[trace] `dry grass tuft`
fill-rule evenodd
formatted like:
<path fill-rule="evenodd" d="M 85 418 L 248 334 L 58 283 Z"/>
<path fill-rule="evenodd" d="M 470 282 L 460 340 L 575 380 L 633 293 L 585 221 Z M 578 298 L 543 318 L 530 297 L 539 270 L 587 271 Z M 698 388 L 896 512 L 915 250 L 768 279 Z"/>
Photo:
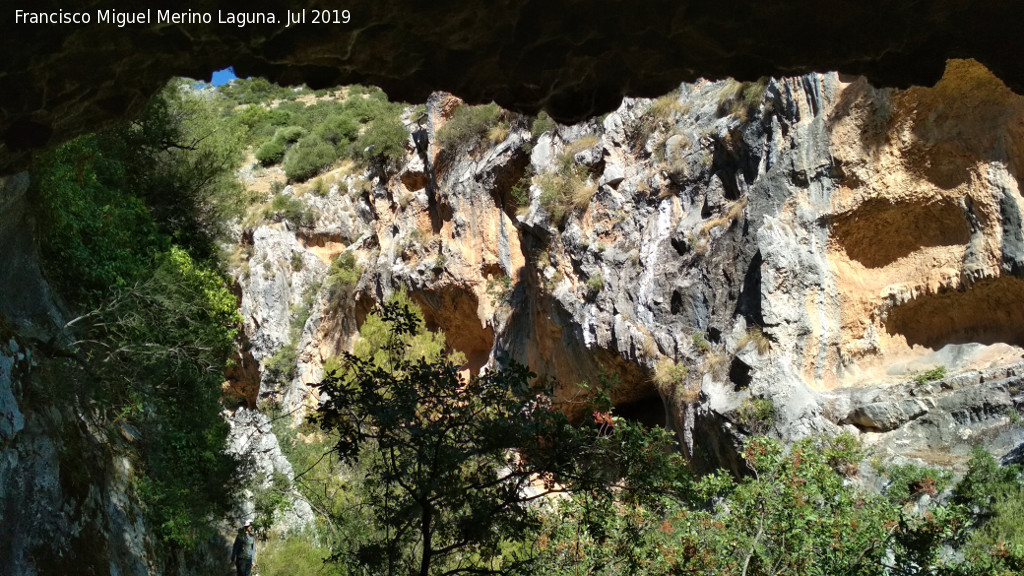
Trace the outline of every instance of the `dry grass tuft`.
<path fill-rule="evenodd" d="M 723 352 L 716 352 L 707 356 L 704 365 L 704 371 L 711 374 L 716 381 L 723 381 L 727 376 L 730 364 L 732 359 L 729 355 Z"/>
<path fill-rule="evenodd" d="M 643 114 L 632 128 L 631 139 L 638 144 L 642 144 L 660 129 L 669 127 L 675 124 L 676 117 L 689 112 L 689 106 L 680 101 L 681 94 L 678 89 L 653 101 L 651 105 Z"/>
<path fill-rule="evenodd" d="M 734 222 L 739 220 L 748 203 L 748 199 L 744 197 L 730 204 L 728 211 L 725 214 L 709 220 L 703 224 L 700 231 L 702 235 L 710 236 L 710 232 L 713 228 L 721 226 L 727 228 Z"/>
<path fill-rule="evenodd" d="M 753 342 L 759 354 L 764 355 L 768 354 L 771 347 L 771 343 L 760 327 L 755 326 L 749 329 L 743 337 L 741 337 L 737 344 L 737 349 L 742 349 Z"/>
<path fill-rule="evenodd" d="M 668 358 L 663 358 L 656 363 L 652 381 L 661 394 L 665 397 L 672 397 L 676 392 L 684 383 L 689 370 L 688 367 L 678 363 Z"/>
<path fill-rule="evenodd" d="M 508 136 L 510 132 L 510 128 L 509 123 L 505 121 L 502 121 L 497 124 L 488 130 L 487 135 L 487 139 L 494 144 L 502 143 Z"/>
<path fill-rule="evenodd" d="M 563 154 L 567 155 L 571 158 L 581 151 L 591 148 L 597 145 L 600 139 L 597 135 L 591 134 L 574 141 L 567 144 Z"/>
<path fill-rule="evenodd" d="M 729 79 L 718 95 L 718 112 L 719 116 L 733 115 L 743 122 L 747 122 L 750 118 L 751 113 L 760 105 L 767 89 L 768 79 L 763 77 L 756 81 L 741 83 L 733 79 Z"/>
<path fill-rule="evenodd" d="M 536 178 L 536 182 L 540 190 L 539 200 L 553 223 L 560 226 L 570 213 L 585 211 L 598 189 L 597 184 L 591 179 L 586 167 L 575 164 L 574 157 L 577 152 L 574 146 L 569 146 L 559 157 L 557 162 L 558 168 L 554 173 L 544 174 Z M 591 147 L 597 143 L 597 137 L 592 137 Z M 584 138 L 573 144 L 588 140 Z M 589 147 L 581 145 L 580 150 Z"/>
<path fill-rule="evenodd" d="M 659 347 L 651 334 L 644 332 L 644 339 L 643 339 L 641 351 L 645 359 L 652 359 L 659 354 Z"/>
<path fill-rule="evenodd" d="M 694 380 L 686 383 L 680 392 L 679 399 L 689 404 L 695 403 L 699 400 L 701 389 L 701 380 Z"/>
<path fill-rule="evenodd" d="M 654 122 L 661 122 L 673 120 L 676 115 L 685 114 L 688 110 L 688 106 L 679 100 L 681 95 L 678 89 L 656 99 L 644 114 L 644 119 L 649 119 Z"/>

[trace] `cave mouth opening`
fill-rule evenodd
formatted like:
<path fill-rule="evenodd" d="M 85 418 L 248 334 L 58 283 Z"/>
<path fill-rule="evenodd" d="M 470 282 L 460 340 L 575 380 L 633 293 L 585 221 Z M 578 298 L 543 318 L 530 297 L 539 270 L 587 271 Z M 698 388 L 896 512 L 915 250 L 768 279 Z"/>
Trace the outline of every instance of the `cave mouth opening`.
<path fill-rule="evenodd" d="M 635 396 L 628 400 L 614 403 L 612 413 L 622 418 L 650 428 L 657 427 L 668 428 L 665 403 L 655 389 L 651 388 L 642 391 L 641 395 Z"/>
<path fill-rule="evenodd" d="M 891 335 L 902 335 L 910 346 L 919 345 L 934 349 L 938 349 L 947 344 L 977 343 L 986 344 L 1004 343 L 1024 347 L 1024 307 L 1020 306 L 1024 299 L 1024 279 L 1008 276 L 980 280 L 968 289 L 950 289 L 933 294 L 922 295 L 890 310 L 885 325 L 887 332 Z"/>
<path fill-rule="evenodd" d="M 882 268 L 923 248 L 942 246 L 961 246 L 970 242 L 970 230 L 964 210 L 954 199 L 944 198 L 934 202 L 926 203 L 904 202 L 894 203 L 886 199 L 869 199 L 849 213 L 837 216 L 832 223 L 832 235 L 850 258 L 869 268 Z"/>

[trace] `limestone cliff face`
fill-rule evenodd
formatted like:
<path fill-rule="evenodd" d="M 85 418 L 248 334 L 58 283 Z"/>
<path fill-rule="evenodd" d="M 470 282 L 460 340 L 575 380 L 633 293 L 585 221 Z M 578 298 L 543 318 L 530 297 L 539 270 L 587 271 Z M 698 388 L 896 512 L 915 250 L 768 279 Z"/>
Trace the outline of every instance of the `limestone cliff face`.
<path fill-rule="evenodd" d="M 846 429 L 899 454 L 953 461 L 981 434 L 989 447 L 1004 453 L 1023 439 L 1005 413 L 1020 402 L 1023 308 L 1021 197 L 1017 183 L 1022 101 L 988 71 L 972 61 L 953 61 L 937 86 L 898 91 L 831 74 L 772 80 L 760 85 L 701 81 L 658 101 L 626 99 L 616 111 L 602 118 L 532 136 L 525 121 L 514 121 L 500 140 L 441 150 L 435 137 L 459 102 L 448 94 L 434 94 L 420 123 L 409 119 L 410 139 L 406 163 L 340 177 L 325 198 L 296 193 L 320 214 L 313 229 L 298 231 L 288 221 L 258 226 L 244 235 L 252 255 L 240 284 L 252 354 L 258 362 L 284 345 L 290 306 L 319 288 L 298 340 L 298 373 L 284 388 L 264 379 L 260 393 L 293 405 L 314 403 L 323 361 L 349 348 L 365 313 L 401 283 L 424 308 L 429 325 L 445 329 L 451 345 L 467 354 L 470 373 L 513 357 L 560 384 L 559 395 L 569 402 L 582 392 L 575 384 L 614 375 L 613 399 L 622 414 L 676 429 L 696 467 L 739 466 L 733 451 L 741 434 L 765 427 L 785 438 Z M 333 302 L 316 280 L 334 255 L 345 250 L 354 253 L 364 273 L 352 296 Z M 579 194 L 589 194 L 558 223 L 544 189 L 568 167 L 577 175 Z M 740 411 L 755 398 L 773 401 L 775 423 L 753 422 Z M 667 360 L 690 367 L 684 378 L 665 386 L 655 374 Z M 942 365 L 949 376 L 937 383 L 915 384 L 915 374 Z M 513 189 L 517 183 L 531 183 L 529 204 L 519 207 Z"/>

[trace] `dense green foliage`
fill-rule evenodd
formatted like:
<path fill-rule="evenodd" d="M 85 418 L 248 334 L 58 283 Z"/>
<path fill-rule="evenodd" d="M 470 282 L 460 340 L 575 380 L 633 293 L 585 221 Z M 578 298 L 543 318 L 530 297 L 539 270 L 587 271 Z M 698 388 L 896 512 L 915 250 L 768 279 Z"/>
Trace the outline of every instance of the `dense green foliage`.
<path fill-rule="evenodd" d="M 918 384 L 924 384 L 930 381 L 939 380 L 945 377 L 947 371 L 946 367 L 940 365 L 916 375 L 914 379 Z"/>
<path fill-rule="evenodd" d="M 329 141 L 316 137 L 306 137 L 298 141 L 288 151 L 285 157 L 284 166 L 285 173 L 289 181 L 305 181 L 319 174 L 337 160 L 338 156 L 337 148 Z"/>
<path fill-rule="evenodd" d="M 856 479 L 863 454 L 853 436 L 802 440 L 788 448 L 764 436 L 751 436 L 742 455 L 751 475 L 740 478 L 721 472 L 700 478 L 690 475 L 665 431 L 647 429 L 614 416 L 603 394 L 594 399 L 593 427 L 572 426 L 552 410 L 550 399 L 529 385 L 526 370 L 517 366 L 466 381 L 440 355 L 441 348 L 413 363 L 407 333 L 423 334 L 420 317 L 393 304 L 368 320 L 364 335 L 375 344 L 350 357 L 322 384 L 331 398 L 320 413 L 320 423 L 335 441 L 335 454 L 375 482 L 350 493 L 362 515 L 359 545 L 340 548 L 338 558 L 349 571 L 432 574 L 469 573 L 569 575 L 662 574 L 747 575 L 1017 575 L 1022 568 L 1021 468 L 999 466 L 985 452 L 976 452 L 967 475 L 949 502 L 935 502 L 950 482 L 950 475 L 912 464 L 886 467 L 888 486 L 881 495 L 858 487 Z M 747 427 L 759 432 L 775 416 L 772 403 L 754 398 L 746 406 Z M 545 499 L 540 493 L 565 490 L 568 498 Z M 520 471 L 535 481 L 530 493 Z M 522 505 L 536 497 L 550 505 Z M 963 556 L 949 552 L 961 547 Z"/>
<path fill-rule="evenodd" d="M 995 574 L 1011 569 L 1024 574 L 1024 480 L 1024 469 L 1020 465 L 1000 466 L 992 456 L 983 450 L 976 449 L 970 461 L 968 473 L 955 489 L 954 501 L 975 510 L 973 530 L 969 534 L 965 551 L 972 563 Z"/>
<path fill-rule="evenodd" d="M 314 226 L 316 218 L 316 214 L 307 204 L 296 198 L 290 195 L 278 194 L 271 200 L 270 205 L 264 209 L 264 216 L 269 219 L 275 221 L 286 220 L 298 227 L 303 228 L 308 228 Z"/>
<path fill-rule="evenodd" d="M 538 138 L 545 133 L 553 130 L 557 128 L 557 124 L 546 112 L 541 111 L 533 121 L 531 127 L 531 134 L 534 139 Z"/>
<path fill-rule="evenodd" d="M 636 488 L 667 480 L 662 471 L 680 472 L 682 467 L 653 466 L 652 461 L 678 461 L 680 457 L 670 455 L 667 433 L 645 430 L 626 424 L 596 428 L 571 426 L 562 412 L 552 407 L 550 397 L 530 387 L 528 370 L 516 365 L 465 380 L 459 376 L 459 367 L 441 356 L 443 339 L 426 338 L 418 312 L 407 304 L 396 300 L 383 306 L 369 329 L 364 325 L 366 347 L 345 358 L 342 372 L 329 375 L 320 385 L 329 397 L 316 416 L 322 428 L 336 437 L 335 451 L 343 462 L 362 468 L 374 482 L 364 483 L 362 496 L 377 526 L 373 537 L 340 559 L 376 572 L 434 574 L 509 573 L 534 562 L 534 553 L 507 547 L 541 525 L 541 507 L 532 504 L 544 495 L 573 488 L 582 491 L 603 491 L 608 485 L 608 470 L 618 470 L 631 481 L 618 487 L 624 497 L 643 493 Z"/>
<path fill-rule="evenodd" d="M 280 128 L 275 132 L 273 137 L 258 148 L 255 154 L 256 159 L 264 166 L 268 166 L 280 163 L 284 159 L 286 150 L 301 138 L 306 135 L 307 131 L 303 128 L 298 126 L 290 126 L 288 127 Z"/>
<path fill-rule="evenodd" d="M 278 86 L 262 78 L 248 78 L 232 81 L 221 86 L 217 89 L 228 98 L 240 104 L 262 104 L 276 99 L 285 100 L 294 100 L 298 95 L 308 92 L 304 87 L 295 88 Z"/>
<path fill-rule="evenodd" d="M 407 143 L 409 139 L 409 135 L 403 124 L 396 117 L 380 118 L 372 123 L 355 144 L 364 158 L 368 159 L 379 158 L 387 160 L 400 160 L 405 157 Z"/>
<path fill-rule="evenodd" d="M 410 134 L 400 120 L 404 105 L 389 102 L 386 95 L 378 89 L 353 86 L 337 92 L 335 96 L 305 100 L 313 94 L 303 90 L 297 92 L 264 84 L 262 80 L 238 80 L 218 89 L 233 124 L 241 129 L 246 143 L 254 147 L 256 158 L 264 167 L 282 163 L 289 181 L 304 182 L 327 169 L 341 157 L 368 162 L 378 159 L 393 160 L 404 158 Z M 303 96 L 303 101 L 296 100 L 297 96 Z"/>
<path fill-rule="evenodd" d="M 196 96 L 180 83 L 171 83 L 133 125 L 73 140 L 40 159 L 32 170 L 43 239 L 44 269 L 78 317 L 72 324 L 79 342 L 67 353 L 81 369 L 70 383 L 76 402 L 87 402 L 99 423 L 124 423 L 142 432 L 135 446 L 139 475 L 137 488 L 150 521 L 164 541 L 176 547 L 192 546 L 211 534 L 210 516 L 227 513 L 237 484 L 239 463 L 224 453 L 228 429 L 220 414 L 220 386 L 239 322 L 235 299 L 211 255 L 224 218 L 235 212 L 239 189 L 232 173 L 241 156 L 238 134 L 218 120 L 218 112 L 207 99 Z"/>
<path fill-rule="evenodd" d="M 336 303 L 351 297 L 362 275 L 362 268 L 357 264 L 354 254 L 350 252 L 343 252 L 333 260 L 328 271 L 326 284 L 329 302 Z"/>
<path fill-rule="evenodd" d="M 126 286 L 151 266 L 152 254 L 169 249 L 172 243 L 181 244 L 202 258 L 208 258 L 227 218 L 239 214 L 245 201 L 231 172 L 242 158 L 238 134 L 218 120 L 217 112 L 206 99 L 190 95 L 180 83 L 173 83 L 156 97 L 136 123 L 73 140 L 40 159 L 32 170 L 39 205 L 43 250 L 49 264 L 48 273 L 71 298 L 98 294 L 112 286 Z"/>
<path fill-rule="evenodd" d="M 875 495 L 858 489 L 849 480 L 860 457 L 852 437 L 842 436 L 832 439 L 800 441 L 787 450 L 776 441 L 761 437 L 749 439 L 743 456 L 753 474 L 738 480 L 722 472 L 693 481 L 688 488 L 641 505 L 620 500 L 597 501 L 589 494 L 575 494 L 550 513 L 535 543 L 543 551 L 531 574 L 589 574 L 814 575 L 951 575 L 1018 574 L 1022 567 L 1018 548 L 1003 543 L 987 543 L 962 561 L 944 552 L 944 545 L 961 542 L 971 521 L 984 521 L 984 515 L 972 514 L 971 509 L 988 494 L 966 495 L 958 502 L 928 506 L 918 512 L 912 506 L 922 494 L 903 497 Z M 969 476 L 999 482 L 1006 495 L 1014 490 L 1019 501 L 1019 469 L 1000 474 L 989 457 L 989 463 L 972 462 Z"/>
<path fill-rule="evenodd" d="M 150 265 L 154 253 L 169 246 L 166 236 L 160 234 L 143 200 L 129 188 L 124 160 L 110 151 L 111 135 L 88 135 L 67 143 L 42 159 L 32 171 L 33 181 L 39 197 L 42 249 L 48 264 L 48 275 L 72 298 L 96 296 L 112 286 L 126 286 L 140 276 Z"/>
<path fill-rule="evenodd" d="M 317 418 L 321 430 L 280 431 L 300 478 L 297 482 L 322 519 L 315 536 L 307 537 L 309 553 L 320 559 L 330 545 L 339 574 L 447 574 L 472 573 L 548 575 L 679 574 L 726 575 L 929 575 L 970 576 L 1019 574 L 1022 566 L 1021 477 L 1020 467 L 1000 467 L 983 451 L 974 455 L 967 475 L 948 502 L 936 501 L 949 485 L 950 475 L 911 464 L 883 468 L 889 486 L 880 494 L 860 488 L 856 480 L 864 455 L 852 435 L 804 440 L 788 448 L 763 436 L 750 437 L 742 456 L 751 474 L 737 479 L 724 471 L 700 478 L 690 474 L 665 430 L 646 428 L 614 416 L 606 392 L 617 384 L 605 381 L 592 402 L 593 425 L 571 425 L 543 391 L 530 387 L 527 370 L 516 366 L 467 380 L 458 377 L 458 366 L 445 358 L 444 337 L 424 330 L 422 315 L 403 291 L 381 310 L 366 319 L 354 354 L 334 363 L 321 388 L 330 396 Z M 767 401 L 752 397 L 744 409 L 749 428 L 758 433 L 774 416 L 774 407 Z"/>

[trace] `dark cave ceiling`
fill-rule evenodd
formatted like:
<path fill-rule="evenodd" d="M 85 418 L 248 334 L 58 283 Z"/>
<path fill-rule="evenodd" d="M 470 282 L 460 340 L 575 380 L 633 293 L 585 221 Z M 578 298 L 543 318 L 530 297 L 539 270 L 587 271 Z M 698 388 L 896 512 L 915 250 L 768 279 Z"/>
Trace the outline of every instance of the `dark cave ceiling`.
<path fill-rule="evenodd" d="M 947 58 L 976 58 L 1020 94 L 1024 88 L 1024 37 L 1017 29 L 1024 16 L 1024 4 L 1016 0 L 937 0 L 928 2 L 891 0 L 792 1 L 700 0 L 589 1 L 483 0 L 400 2 L 393 0 L 351 0 L 344 4 L 314 0 L 222 2 L 195 0 L 180 8 L 213 14 L 212 24 L 144 24 L 122 27 L 95 23 L 96 9 L 146 10 L 146 1 L 84 0 L 74 3 L 40 0 L 20 8 L 35 11 L 89 11 L 94 17 L 91 25 L 44 25 L 14 24 L 14 7 L 5 7 L 0 42 L 4 62 L 0 77 L 0 174 L 23 168 L 31 152 L 130 116 L 171 76 L 208 77 L 211 71 L 233 64 L 239 76 L 262 76 L 283 84 L 308 83 L 312 88 L 347 83 L 375 84 L 397 100 L 423 101 L 432 90 L 446 90 L 473 102 L 495 101 L 507 108 L 533 113 L 542 107 L 564 122 L 615 109 L 623 96 L 655 96 L 669 91 L 681 81 L 731 76 L 741 80 L 831 70 L 866 77 L 877 86 L 931 85 L 940 77 Z M 282 20 L 286 11 L 304 8 L 348 8 L 352 16 L 349 24 L 260 25 L 238 26 L 217 23 L 217 13 L 273 11 Z"/>

